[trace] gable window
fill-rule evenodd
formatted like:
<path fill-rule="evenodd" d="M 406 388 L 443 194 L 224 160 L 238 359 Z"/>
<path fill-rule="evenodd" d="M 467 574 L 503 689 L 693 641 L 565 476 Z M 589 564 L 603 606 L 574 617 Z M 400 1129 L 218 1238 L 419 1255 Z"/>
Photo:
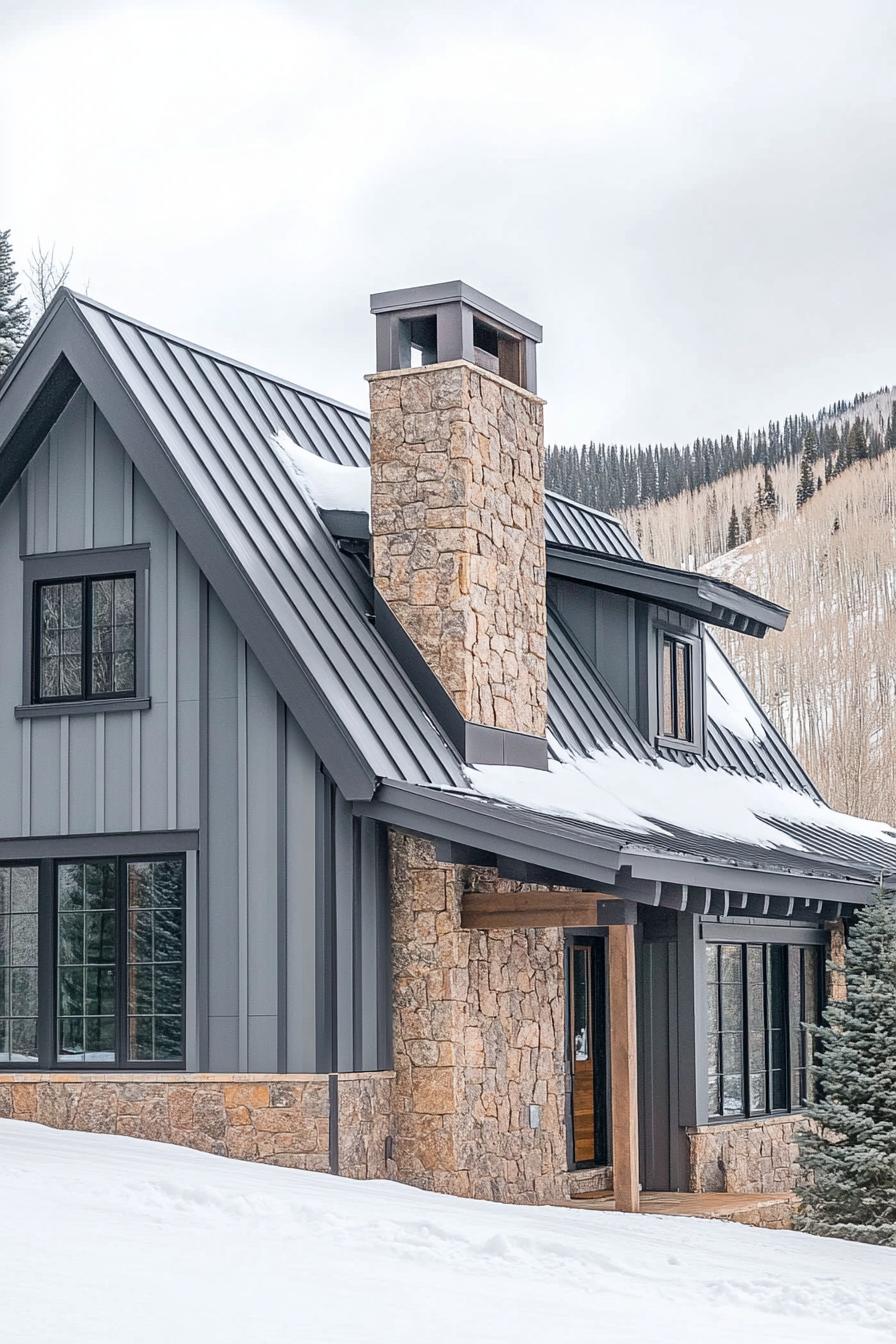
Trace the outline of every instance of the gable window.
<path fill-rule="evenodd" d="M 135 546 L 25 557 L 24 703 L 16 709 L 17 716 L 104 711 L 119 708 L 146 708 L 147 655 L 146 624 L 149 547 Z"/>
<path fill-rule="evenodd" d="M 38 583 L 37 590 L 34 646 L 34 701 L 38 702 L 135 695 L 135 574 L 130 574 Z"/>
<path fill-rule="evenodd" d="M 708 1112 L 710 1118 L 751 1116 L 800 1109 L 814 1099 L 812 1036 L 809 1027 L 819 1023 L 821 1008 L 819 947 L 707 942 L 706 943 Z"/>

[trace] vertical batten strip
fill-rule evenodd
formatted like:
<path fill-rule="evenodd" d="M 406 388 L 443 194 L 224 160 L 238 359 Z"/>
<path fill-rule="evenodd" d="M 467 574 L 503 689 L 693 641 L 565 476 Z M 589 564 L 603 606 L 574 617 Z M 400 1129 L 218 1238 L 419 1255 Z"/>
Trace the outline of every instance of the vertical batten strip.
<path fill-rule="evenodd" d="M 56 431 L 51 429 L 48 441 L 48 490 L 47 549 L 51 552 L 57 550 L 58 520 L 58 445 Z"/>
<path fill-rule="evenodd" d="M 94 545 L 95 475 L 94 465 L 95 451 L 95 403 L 88 396 L 85 400 L 85 484 L 84 507 L 84 545 L 86 549 L 92 549 Z"/>
<path fill-rule="evenodd" d="M 25 550 L 29 555 L 35 551 L 35 499 L 33 458 L 25 475 L 26 483 L 26 513 L 27 517 L 26 526 L 26 543 Z"/>
<path fill-rule="evenodd" d="M 169 829 L 177 829 L 177 708 L 177 615 L 178 539 L 174 528 L 169 522 L 167 544 L 167 824 Z"/>
<path fill-rule="evenodd" d="M 141 826 L 141 715 L 137 710 L 131 712 L 131 827 L 133 831 L 139 831 Z"/>
<path fill-rule="evenodd" d="M 124 465 L 123 504 L 123 545 L 129 545 L 133 543 L 133 464 L 131 458 L 125 454 Z"/>
<path fill-rule="evenodd" d="M 70 719 L 68 715 L 62 715 L 59 721 L 60 741 L 59 764 L 60 835 L 68 835 L 70 827 L 69 788 L 70 772 L 69 768 L 70 754 Z"/>
<path fill-rule="evenodd" d="M 246 640 L 238 634 L 237 643 L 237 789 L 238 905 L 238 1036 L 239 1070 L 248 1070 L 248 905 L 248 801 L 247 658 Z"/>
<path fill-rule="evenodd" d="M 31 835 L 31 751 L 32 723 L 30 719 L 24 719 L 21 724 L 21 745 L 22 749 L 21 764 L 21 833 L 24 838 Z"/>
<path fill-rule="evenodd" d="M 105 831 L 105 715 L 101 713 L 95 716 L 95 830 L 99 833 Z"/>

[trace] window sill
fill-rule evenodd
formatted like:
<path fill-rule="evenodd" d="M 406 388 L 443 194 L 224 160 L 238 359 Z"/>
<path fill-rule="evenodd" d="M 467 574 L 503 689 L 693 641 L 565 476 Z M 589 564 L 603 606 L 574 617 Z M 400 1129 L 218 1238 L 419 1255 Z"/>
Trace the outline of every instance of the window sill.
<path fill-rule="evenodd" d="M 87 700 L 67 702 L 53 702 L 16 706 L 14 711 L 15 719 L 24 719 L 48 717 L 60 717 L 87 714 L 101 714 L 128 711 L 145 711 L 151 707 L 151 698 L 140 699 L 128 698 Z"/>
<path fill-rule="evenodd" d="M 659 734 L 654 738 L 655 746 L 674 751 L 683 754 L 700 755 L 704 752 L 702 746 L 695 742 L 688 742 L 680 739 L 667 737 Z"/>
<path fill-rule="evenodd" d="M 721 1127 L 753 1127 L 769 1125 L 789 1120 L 798 1120 L 806 1116 L 808 1107 L 796 1107 L 792 1109 L 758 1113 L 752 1116 L 737 1115 L 709 1117 L 698 1126 L 689 1128 L 703 1129 Z"/>

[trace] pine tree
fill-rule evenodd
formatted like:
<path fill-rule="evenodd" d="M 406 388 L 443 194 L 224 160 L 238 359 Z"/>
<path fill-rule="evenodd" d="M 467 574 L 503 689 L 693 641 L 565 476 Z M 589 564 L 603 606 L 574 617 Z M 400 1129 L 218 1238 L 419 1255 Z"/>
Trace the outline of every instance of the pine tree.
<path fill-rule="evenodd" d="M 731 550 L 735 548 L 739 545 L 741 540 L 740 533 L 740 526 L 736 506 L 732 504 L 727 533 L 727 549 Z"/>
<path fill-rule="evenodd" d="M 752 539 L 753 529 L 753 516 L 749 505 L 745 505 L 742 514 L 741 533 L 743 541 L 747 542 Z"/>
<path fill-rule="evenodd" d="M 761 486 L 763 501 L 763 511 L 774 518 L 777 514 L 778 510 L 778 501 L 772 477 L 767 464 L 764 469 L 764 474 Z"/>
<path fill-rule="evenodd" d="M 861 909 L 851 934 L 846 957 L 846 1000 L 829 1002 L 823 1026 L 811 1032 L 821 1048 L 816 1074 L 821 1095 L 808 1112 L 815 1125 L 800 1136 L 801 1166 L 809 1178 L 800 1192 L 802 1203 L 799 1227 L 809 1232 L 896 1247 L 896 1053 L 892 1047 L 896 1034 L 896 898 L 882 893 L 876 902 Z"/>
<path fill-rule="evenodd" d="M 800 472 L 796 495 L 796 505 L 799 510 L 815 492 L 816 487 L 815 478 L 815 465 L 818 454 L 818 444 L 814 428 L 810 425 L 805 434 L 800 461 Z"/>
<path fill-rule="evenodd" d="M 0 378 L 4 373 L 28 334 L 29 314 L 26 298 L 17 296 L 19 282 L 14 263 L 9 229 L 0 231 Z"/>

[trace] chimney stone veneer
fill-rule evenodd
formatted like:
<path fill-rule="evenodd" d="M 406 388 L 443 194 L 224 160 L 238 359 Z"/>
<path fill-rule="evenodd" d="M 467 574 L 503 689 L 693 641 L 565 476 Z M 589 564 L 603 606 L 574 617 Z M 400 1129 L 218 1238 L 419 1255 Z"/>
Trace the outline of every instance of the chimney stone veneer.
<path fill-rule="evenodd" d="M 543 737 L 547 707 L 543 401 L 530 392 L 463 360 L 370 375 L 372 491 L 371 512 L 373 575 L 379 591 L 467 722 Z"/>

